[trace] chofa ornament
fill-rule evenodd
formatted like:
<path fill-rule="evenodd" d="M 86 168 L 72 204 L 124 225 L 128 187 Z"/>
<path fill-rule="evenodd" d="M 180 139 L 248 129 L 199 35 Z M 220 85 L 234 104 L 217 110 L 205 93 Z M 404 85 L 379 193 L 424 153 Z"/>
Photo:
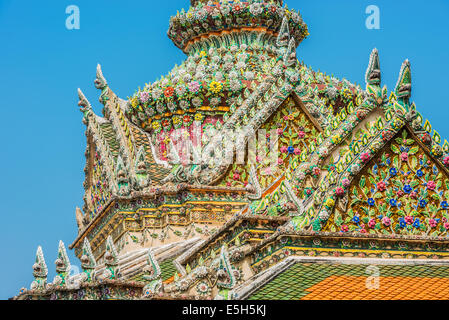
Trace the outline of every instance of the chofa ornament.
<path fill-rule="evenodd" d="M 153 254 L 151 247 L 148 251 L 147 264 L 143 270 L 144 273 L 143 278 L 147 283 L 143 290 L 143 294 L 145 298 L 151 298 L 162 290 L 161 270 L 159 265 Z"/>
<path fill-rule="evenodd" d="M 30 287 L 31 290 L 41 290 L 46 288 L 48 271 L 46 263 L 44 257 L 43 252 L 41 247 L 39 246 L 37 250 L 36 257 L 36 261 L 34 265 L 33 266 L 33 275 L 35 279 L 32 283 Z"/>

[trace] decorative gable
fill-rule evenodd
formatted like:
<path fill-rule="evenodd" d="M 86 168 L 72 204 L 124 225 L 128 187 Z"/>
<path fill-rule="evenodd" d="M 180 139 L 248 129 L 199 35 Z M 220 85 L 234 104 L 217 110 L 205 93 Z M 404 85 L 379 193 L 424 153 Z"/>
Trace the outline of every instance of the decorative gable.
<path fill-rule="evenodd" d="M 88 215 L 89 219 L 93 219 L 104 207 L 112 197 L 112 194 L 110 186 L 111 181 L 104 164 L 105 160 L 103 159 L 100 151 L 94 142 L 90 142 L 89 163 L 88 168 L 89 175 L 87 181 L 87 187 L 84 199 L 85 201 L 84 212 Z"/>
<path fill-rule="evenodd" d="M 422 142 L 406 126 L 378 152 L 352 182 L 348 189 L 349 195 L 346 206 L 337 205 L 334 214 L 327 222 L 322 231 L 330 231 L 353 232 L 357 233 L 414 235 L 438 237 L 447 235 L 449 228 L 449 173 L 439 163 L 435 161 Z M 345 198 L 337 201 L 344 202 Z"/>
<path fill-rule="evenodd" d="M 279 177 L 289 170 L 294 171 L 302 162 L 306 161 L 309 153 L 314 151 L 317 147 L 317 142 L 321 129 L 309 114 L 294 97 L 289 96 L 280 107 L 268 120 L 260 129 L 259 133 L 256 134 L 257 142 L 256 154 L 250 154 L 249 156 L 256 160 L 255 168 L 262 190 L 269 188 Z M 243 187 L 247 185 L 250 171 L 250 166 L 248 163 L 244 165 L 234 164 L 221 182 L 221 185 L 231 187 Z M 271 141 L 274 137 L 277 141 Z M 261 132 L 266 134 L 261 136 Z"/>
<path fill-rule="evenodd" d="M 277 178 L 288 170 L 292 171 L 296 169 L 301 163 L 306 161 L 309 153 L 314 151 L 317 147 L 317 142 L 321 129 L 301 104 L 302 103 L 291 95 L 261 129 L 267 133 L 267 143 L 259 147 L 265 148 L 264 152 L 267 156 L 259 162 L 256 167 L 262 189 L 268 188 Z M 277 145 L 273 150 L 269 150 L 271 136 L 268 136 L 271 131 L 276 131 L 277 135 Z M 274 158 L 272 152 L 278 153 L 275 170 L 272 163 Z"/>

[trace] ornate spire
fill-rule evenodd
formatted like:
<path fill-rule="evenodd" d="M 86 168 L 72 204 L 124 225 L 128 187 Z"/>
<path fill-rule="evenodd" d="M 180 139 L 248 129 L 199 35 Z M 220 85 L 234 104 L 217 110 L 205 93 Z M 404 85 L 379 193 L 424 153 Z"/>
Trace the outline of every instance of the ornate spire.
<path fill-rule="evenodd" d="M 144 274 L 144 279 L 149 280 L 153 280 L 159 278 L 161 275 L 161 270 L 159 265 L 157 261 L 154 256 L 152 248 L 151 247 L 148 251 L 147 260 L 148 265 L 144 268 L 145 276 Z"/>
<path fill-rule="evenodd" d="M 83 271 L 83 280 L 87 282 L 91 282 L 94 279 L 95 275 L 96 261 L 92 253 L 90 243 L 86 237 L 84 241 L 82 249 L 81 264 Z"/>
<path fill-rule="evenodd" d="M 411 96 L 412 87 L 411 80 L 411 66 L 409 61 L 408 59 L 403 62 L 399 75 L 398 81 L 395 88 L 395 93 L 398 99 L 402 99 L 405 103 L 408 103 L 408 100 Z"/>
<path fill-rule="evenodd" d="M 366 72 L 365 79 L 367 86 L 369 85 L 380 86 L 381 82 L 381 76 L 380 63 L 379 58 L 378 51 L 375 47 L 371 53 L 368 67 Z"/>
<path fill-rule="evenodd" d="M 233 272 L 234 269 L 230 262 L 229 255 L 226 245 L 222 245 L 219 261 L 219 269 L 217 274 L 218 278 L 217 286 L 222 288 L 231 289 L 235 286 L 236 282 L 236 278 Z"/>
<path fill-rule="evenodd" d="M 117 279 L 120 277 L 120 273 L 118 265 L 119 265 L 118 253 L 115 247 L 111 236 L 108 236 L 108 237 L 106 241 L 106 252 L 104 257 L 106 269 L 104 276 L 105 278 L 112 279 Z"/>
<path fill-rule="evenodd" d="M 97 64 L 96 78 L 94 82 L 96 88 L 101 90 L 105 89 L 108 85 L 107 81 L 103 75 L 102 71 L 101 66 L 100 64 Z"/>
<path fill-rule="evenodd" d="M 239 270 L 233 267 L 231 263 L 229 258 L 229 254 L 227 249 L 226 244 L 222 246 L 221 251 L 219 258 L 219 263 L 217 275 L 217 286 L 219 290 L 218 294 L 215 296 L 215 300 L 228 300 L 236 298 L 232 289 L 236 286 L 239 275 Z M 236 240 L 236 245 L 240 245 L 238 240 Z"/>
<path fill-rule="evenodd" d="M 32 283 L 30 288 L 32 289 L 30 290 L 36 290 L 45 289 L 46 287 L 47 281 L 48 269 L 46 264 L 41 246 L 40 245 L 37 249 L 35 262 L 33 266 L 33 275 L 35 279 Z"/>
<path fill-rule="evenodd" d="M 104 106 L 106 103 L 109 99 L 108 95 L 109 91 L 108 84 L 102 73 L 101 65 L 99 63 L 97 66 L 96 75 L 96 79 L 94 80 L 94 84 L 96 88 L 102 91 L 99 100 Z"/>
<path fill-rule="evenodd" d="M 89 116 L 93 113 L 92 108 L 90 103 L 87 99 L 79 87 L 78 89 L 78 93 L 79 99 L 78 106 L 81 107 L 80 110 L 83 114 L 83 121 L 87 126 Z"/>
<path fill-rule="evenodd" d="M 290 38 L 290 34 L 289 29 L 288 20 L 286 16 L 284 16 L 282 22 L 276 42 L 276 45 L 279 47 L 286 47 Z"/>
<path fill-rule="evenodd" d="M 58 252 L 58 256 L 55 262 L 57 275 L 56 276 L 53 282 L 53 284 L 62 286 L 65 285 L 69 277 L 71 266 L 66 250 L 64 243 L 61 240 L 59 243 Z"/>
<path fill-rule="evenodd" d="M 135 176 L 136 177 L 135 182 L 136 189 L 140 190 L 148 186 L 151 181 L 149 178 L 147 170 L 146 156 L 146 152 L 144 146 L 142 145 L 139 149 L 135 162 L 134 166 Z"/>
<path fill-rule="evenodd" d="M 83 108 L 79 109 L 84 113 L 87 111 L 92 110 L 91 104 L 90 103 L 85 96 L 80 88 L 78 88 L 78 92 L 79 100 L 78 105 Z"/>
<path fill-rule="evenodd" d="M 115 173 L 117 180 L 118 189 L 118 193 L 123 196 L 129 194 L 130 190 L 129 182 L 128 171 L 125 165 L 121 156 L 120 154 L 117 159 Z"/>
<path fill-rule="evenodd" d="M 284 63 L 286 66 L 287 67 L 293 67 L 295 66 L 297 61 L 296 54 L 296 43 L 294 38 L 291 38 L 289 42 L 289 44 L 286 53 L 284 57 Z"/>
<path fill-rule="evenodd" d="M 143 278 L 149 282 L 143 289 L 144 295 L 146 297 L 150 297 L 159 291 L 162 287 L 161 270 L 159 265 L 153 254 L 151 247 L 148 251 L 147 261 L 148 265 L 143 268 L 144 274 Z"/>

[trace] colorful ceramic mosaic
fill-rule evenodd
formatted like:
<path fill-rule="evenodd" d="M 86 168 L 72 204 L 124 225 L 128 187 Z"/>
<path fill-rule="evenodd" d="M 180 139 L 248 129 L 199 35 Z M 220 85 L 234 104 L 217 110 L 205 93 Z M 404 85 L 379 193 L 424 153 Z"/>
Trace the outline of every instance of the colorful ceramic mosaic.
<path fill-rule="evenodd" d="M 75 209 L 79 234 L 71 245 L 82 266 L 79 274 L 73 274 L 64 243 L 59 242 L 55 280 L 47 281 L 48 269 L 41 246 L 37 250 L 30 289 L 22 289 L 16 299 L 56 300 L 123 299 L 251 299 L 446 299 L 449 288 L 449 145 L 420 114 L 411 99 L 412 85 L 411 63 L 407 60 L 401 66 L 397 84 L 391 93 L 382 84 L 379 51 L 372 50 L 365 76 L 366 88 L 312 69 L 297 59 L 296 47 L 309 33 L 298 11 L 285 7 L 282 0 L 215 1 L 191 0 L 191 7 L 171 18 L 168 36 L 187 55 L 185 61 L 155 82 L 144 85 L 124 100 L 112 91 L 99 65 L 94 86 L 99 90 L 103 116 L 98 116 L 81 90 L 77 93 L 87 136 L 84 207 Z M 235 142 L 227 134 L 230 130 L 241 132 L 242 144 L 235 146 L 245 154 L 243 163 L 223 161 L 228 146 Z M 258 152 L 249 147 L 254 143 Z M 258 133 L 258 141 L 251 140 Z"/>
<path fill-rule="evenodd" d="M 344 214 L 336 213 L 333 218 L 334 224 L 329 231 L 355 232 L 379 234 L 388 234 L 392 233 L 418 235 L 445 236 L 449 228 L 448 217 L 449 204 L 447 200 L 449 180 L 445 170 L 438 164 L 432 160 L 429 154 L 410 134 L 406 128 L 392 140 L 378 157 L 367 164 L 367 170 L 350 186 L 349 209 Z"/>

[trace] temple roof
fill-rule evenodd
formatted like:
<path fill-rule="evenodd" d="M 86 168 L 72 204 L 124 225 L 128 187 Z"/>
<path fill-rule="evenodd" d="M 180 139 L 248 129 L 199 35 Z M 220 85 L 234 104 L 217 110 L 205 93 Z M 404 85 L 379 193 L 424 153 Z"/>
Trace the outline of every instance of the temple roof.
<path fill-rule="evenodd" d="M 418 265 L 397 264 L 393 265 L 359 264 L 349 264 L 341 262 L 325 263 L 311 261 L 307 263 L 296 263 L 276 276 L 247 297 L 248 300 L 384 300 L 446 300 L 449 286 L 448 266 L 428 265 L 424 264 Z"/>
<path fill-rule="evenodd" d="M 115 284 L 142 289 L 142 297 L 175 298 L 187 292 L 195 297 L 296 299 L 361 298 L 379 299 L 442 298 L 448 289 L 449 203 L 449 146 L 422 116 L 410 100 L 412 90 L 411 63 L 407 60 L 401 65 L 397 84 L 390 94 L 382 82 L 379 53 L 375 48 L 371 53 L 365 76 L 366 88 L 313 70 L 297 60 L 296 46 L 309 33 L 298 13 L 282 7 L 282 1 L 218 2 L 191 0 L 192 8 L 171 19 L 169 37 L 188 54 L 186 60 L 161 79 L 140 89 L 126 101 L 114 95 L 98 65 L 95 86 L 101 91 L 100 102 L 104 105 L 102 118 L 96 114 L 80 89 L 79 95 L 87 139 L 84 213 L 77 208 L 77 217 L 80 233 L 74 244 L 82 251 L 83 275 L 69 277 L 70 265 L 63 242 L 59 245 L 56 278 L 50 286 L 46 285 L 47 269 L 40 247 L 37 252 L 31 296 L 42 289 L 46 293 L 61 294 L 61 289 L 78 290 L 80 286 L 106 280 L 123 281 Z M 174 194 L 189 188 L 203 191 L 196 201 L 207 211 L 204 198 L 213 199 L 214 193 L 238 191 L 242 196 L 236 210 L 223 210 L 232 213 L 214 233 L 205 233 L 204 240 L 192 239 L 151 249 L 134 250 L 120 255 L 111 236 L 113 227 L 102 225 L 100 213 L 113 206 L 115 199 L 134 201 L 169 193 Z M 265 156 L 258 154 L 255 163 L 227 164 L 219 157 L 233 140 L 219 141 L 217 137 L 231 129 L 241 130 L 243 134 L 241 149 L 245 150 L 253 133 L 259 130 L 277 133 L 264 136 L 278 148 L 259 147 L 266 152 Z M 365 288 L 367 264 L 380 272 L 380 280 L 389 283 L 380 290 L 370 291 Z M 117 214 L 117 220 L 127 219 L 145 233 L 147 226 L 140 226 L 139 213 L 133 205 L 127 206 L 133 212 Z M 183 151 L 192 147 L 179 140 L 184 137 L 194 147 L 204 144 L 206 151 L 197 162 L 189 162 L 195 155 Z M 97 254 L 99 261 L 95 260 L 86 235 L 97 231 Z M 155 207 L 171 210 L 164 197 L 155 200 Z M 182 194 L 175 206 L 188 207 Z M 221 203 L 232 203 L 229 197 L 221 197 Z M 187 211 L 171 212 L 176 218 Z M 188 221 L 180 227 L 195 225 Z M 204 281 L 214 279 L 211 286 Z M 276 164 L 273 172 L 272 154 Z"/>
<path fill-rule="evenodd" d="M 263 43 L 236 43 L 227 48 L 223 42 L 222 46 L 215 46 L 192 54 L 179 66 L 175 66 L 168 75 L 151 84 L 146 84 L 144 88 L 137 91 L 129 101 L 127 115 L 135 124 L 148 132 L 168 131 L 172 128 L 188 127 L 195 121 L 203 122 L 215 114 L 221 115 L 226 120 L 261 83 L 265 80 L 276 61 L 277 53 L 275 48 L 268 47 Z M 240 40 L 247 42 L 244 38 Z"/>
<path fill-rule="evenodd" d="M 84 184 L 86 192 L 84 197 L 85 203 L 83 208 L 85 225 L 104 208 L 114 196 L 127 195 L 133 190 L 138 191 L 146 188 L 150 189 L 161 185 L 161 181 L 170 173 L 169 166 L 155 158 L 154 148 L 147 134 L 133 125 L 125 116 L 123 109 L 126 102 L 115 95 L 109 87 L 100 67 L 98 65 L 95 84 L 102 92 L 100 101 L 104 106 L 103 111 L 104 117 L 100 117 L 93 112 L 91 104 L 79 89 L 80 106 L 84 116 L 83 121 L 86 125 L 87 146 L 86 153 L 86 178 Z"/>

